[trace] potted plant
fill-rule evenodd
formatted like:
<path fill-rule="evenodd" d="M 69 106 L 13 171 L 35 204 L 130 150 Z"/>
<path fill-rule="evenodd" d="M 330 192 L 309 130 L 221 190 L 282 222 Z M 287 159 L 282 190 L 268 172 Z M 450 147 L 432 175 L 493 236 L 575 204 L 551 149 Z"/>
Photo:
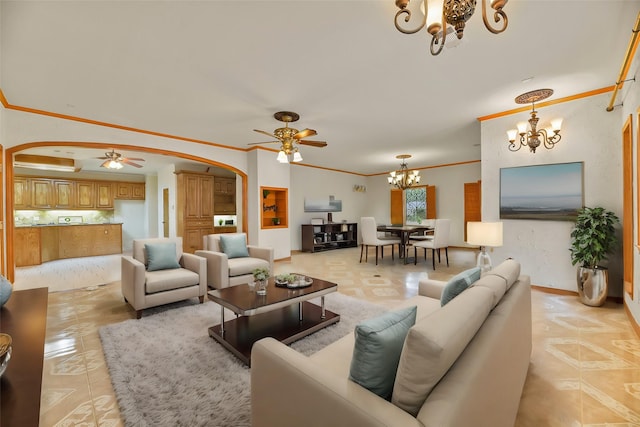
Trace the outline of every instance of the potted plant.
<path fill-rule="evenodd" d="M 280 219 L 279 217 L 276 217 L 272 218 L 272 224 L 278 226 L 276 225 L 280 225 Z"/>
<path fill-rule="evenodd" d="M 270 272 L 268 268 L 255 268 L 252 273 L 255 281 L 256 293 L 260 295 L 266 295 L 268 277 L 270 277 Z"/>
<path fill-rule="evenodd" d="M 617 242 L 615 226 L 619 223 L 619 218 L 612 212 L 602 207 L 585 207 L 579 211 L 575 226 L 570 235 L 572 239 L 570 250 L 572 265 L 578 264 L 577 279 L 578 293 L 582 303 L 592 306 L 600 306 L 606 301 L 608 288 L 608 269 L 598 264 L 606 259 L 613 250 Z"/>

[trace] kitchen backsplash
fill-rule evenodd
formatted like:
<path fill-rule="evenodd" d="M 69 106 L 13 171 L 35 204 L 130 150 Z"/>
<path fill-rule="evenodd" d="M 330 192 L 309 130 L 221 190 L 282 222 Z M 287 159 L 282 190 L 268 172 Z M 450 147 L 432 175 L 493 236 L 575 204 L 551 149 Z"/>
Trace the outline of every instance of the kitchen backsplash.
<path fill-rule="evenodd" d="M 79 223 L 79 217 L 81 217 L 81 223 L 96 224 L 114 222 L 114 211 L 88 210 L 85 211 L 81 210 L 20 210 L 14 212 L 15 226 L 53 224 L 60 224 L 59 217 L 64 217 L 73 218 L 73 223 Z"/>

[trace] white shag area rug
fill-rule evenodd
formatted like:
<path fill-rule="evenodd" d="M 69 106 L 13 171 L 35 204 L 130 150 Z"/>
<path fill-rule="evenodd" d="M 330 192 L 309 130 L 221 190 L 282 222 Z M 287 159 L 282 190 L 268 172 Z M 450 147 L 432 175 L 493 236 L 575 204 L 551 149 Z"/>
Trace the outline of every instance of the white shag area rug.
<path fill-rule="evenodd" d="M 197 299 L 186 301 L 144 311 L 142 320 L 133 319 L 100 328 L 101 341 L 113 386 L 125 425 L 138 427 L 151 426 L 204 426 L 237 427 L 250 426 L 250 370 L 246 366 L 208 335 L 208 327 L 220 323 L 220 307 L 212 302 L 198 303 Z M 342 315 L 339 322 L 291 344 L 291 347 L 304 354 L 309 355 L 353 331 L 356 323 L 387 311 L 383 307 L 337 293 L 325 296 L 325 308 Z M 224 318 L 231 319 L 233 315 L 229 312 Z"/>

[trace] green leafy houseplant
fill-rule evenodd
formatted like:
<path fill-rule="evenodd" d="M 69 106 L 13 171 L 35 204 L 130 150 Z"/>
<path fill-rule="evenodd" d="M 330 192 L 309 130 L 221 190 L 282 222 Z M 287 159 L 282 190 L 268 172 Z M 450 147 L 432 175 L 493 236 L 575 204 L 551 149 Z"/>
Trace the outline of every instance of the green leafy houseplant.
<path fill-rule="evenodd" d="M 585 207 L 579 211 L 575 226 L 571 233 L 572 242 L 570 250 L 571 254 L 572 265 L 578 264 L 583 267 L 594 268 L 603 260 L 607 259 L 608 254 L 612 252 L 617 241 L 615 234 L 615 225 L 619 223 L 619 218 L 612 212 L 600 207 L 589 208 Z"/>
<path fill-rule="evenodd" d="M 269 269 L 265 268 L 255 268 L 252 273 L 255 280 L 258 281 L 262 281 L 267 280 L 270 276 L 270 274 Z"/>

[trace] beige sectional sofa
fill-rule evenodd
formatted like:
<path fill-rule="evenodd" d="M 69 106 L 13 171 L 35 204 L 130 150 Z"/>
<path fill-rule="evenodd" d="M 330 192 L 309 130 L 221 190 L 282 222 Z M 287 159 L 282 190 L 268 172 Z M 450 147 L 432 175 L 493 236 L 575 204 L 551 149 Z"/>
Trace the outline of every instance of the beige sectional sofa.
<path fill-rule="evenodd" d="M 513 427 L 529 364 L 532 345 L 530 278 L 520 274 L 520 264 L 507 259 L 441 308 L 440 297 L 446 283 L 427 279 L 420 281 L 419 295 L 404 302 L 402 307 L 417 306 L 416 322 L 405 339 L 396 375 L 391 401 L 386 400 L 348 379 L 355 340 L 354 334 L 350 334 L 308 357 L 271 338 L 265 338 L 254 345 L 252 352 L 251 385 L 252 427 L 321 426 L 344 426 Z"/>

